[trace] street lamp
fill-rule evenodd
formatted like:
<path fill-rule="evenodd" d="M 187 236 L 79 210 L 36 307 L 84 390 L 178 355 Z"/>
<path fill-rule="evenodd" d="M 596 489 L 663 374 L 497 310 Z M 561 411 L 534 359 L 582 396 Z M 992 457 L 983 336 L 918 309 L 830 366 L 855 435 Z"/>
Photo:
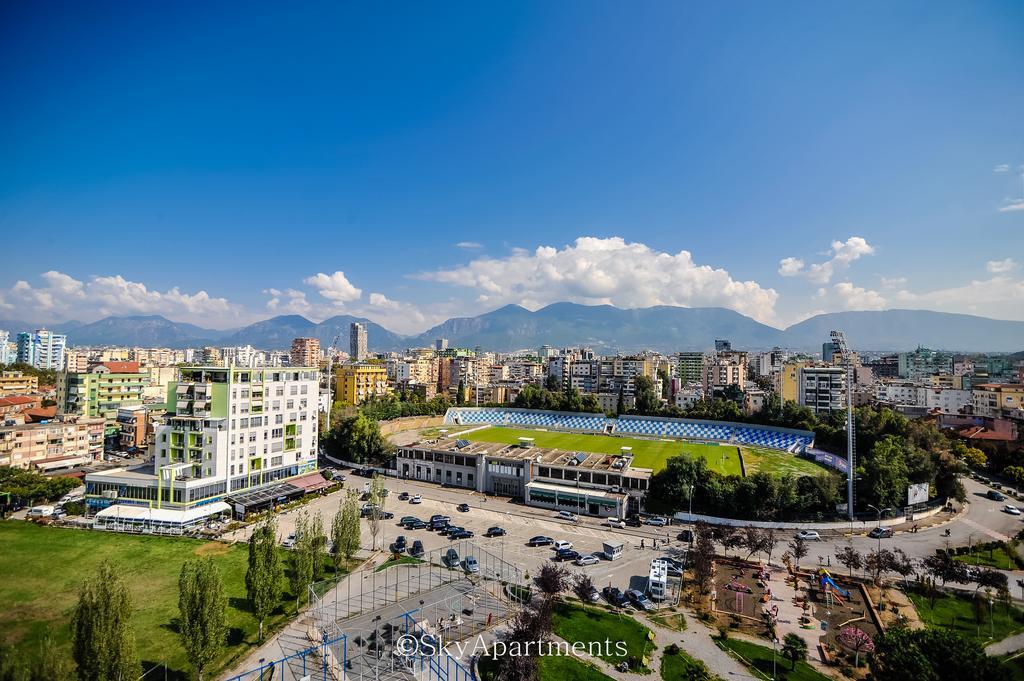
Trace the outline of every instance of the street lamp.
<path fill-rule="evenodd" d="M 773 661 L 773 673 L 772 677 L 773 681 L 776 679 L 776 653 L 778 640 L 774 635 L 772 639 Z"/>
<path fill-rule="evenodd" d="M 694 488 L 694 484 L 689 484 L 689 509 L 688 513 L 690 517 L 689 519 L 691 523 L 693 522 L 692 515 L 692 501 Z"/>
<path fill-rule="evenodd" d="M 890 508 L 882 509 L 868 503 L 867 507 L 876 511 L 876 528 L 880 529 L 881 525 L 880 523 L 881 515 L 882 511 L 888 511 Z M 878 550 L 880 553 L 881 547 L 881 542 L 882 534 L 880 531 L 878 534 Z"/>

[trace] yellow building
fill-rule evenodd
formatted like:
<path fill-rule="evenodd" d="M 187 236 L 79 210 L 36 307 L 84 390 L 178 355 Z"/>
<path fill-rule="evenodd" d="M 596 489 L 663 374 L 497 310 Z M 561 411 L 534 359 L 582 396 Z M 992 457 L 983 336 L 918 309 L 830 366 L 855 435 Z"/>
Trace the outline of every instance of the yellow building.
<path fill-rule="evenodd" d="M 336 370 L 335 402 L 348 405 L 358 405 L 371 396 L 388 394 L 390 390 L 386 368 L 381 365 L 365 363 L 357 363 L 341 366 Z"/>
<path fill-rule="evenodd" d="M 972 387 L 972 406 L 974 415 L 996 418 L 1012 418 L 1019 419 L 1024 418 L 1024 384 L 981 384 Z"/>
<path fill-rule="evenodd" d="M 809 361 L 799 361 L 797 362 L 791 362 L 783 365 L 777 379 L 777 389 L 782 403 L 798 401 L 800 381 L 800 369 L 811 365 Z"/>
<path fill-rule="evenodd" d="M 0 373 L 0 397 L 28 394 L 38 392 L 38 378 L 33 375 L 26 375 L 19 371 L 4 371 Z"/>

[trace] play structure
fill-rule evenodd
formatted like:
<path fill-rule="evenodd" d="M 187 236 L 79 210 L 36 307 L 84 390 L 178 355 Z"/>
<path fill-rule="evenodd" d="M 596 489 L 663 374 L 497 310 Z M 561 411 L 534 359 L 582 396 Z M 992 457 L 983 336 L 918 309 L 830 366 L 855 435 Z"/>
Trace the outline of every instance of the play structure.
<path fill-rule="evenodd" d="M 841 604 L 850 598 L 850 593 L 837 585 L 828 571 L 821 568 L 818 572 L 819 583 L 820 589 L 824 596 L 827 602 L 834 600 Z"/>

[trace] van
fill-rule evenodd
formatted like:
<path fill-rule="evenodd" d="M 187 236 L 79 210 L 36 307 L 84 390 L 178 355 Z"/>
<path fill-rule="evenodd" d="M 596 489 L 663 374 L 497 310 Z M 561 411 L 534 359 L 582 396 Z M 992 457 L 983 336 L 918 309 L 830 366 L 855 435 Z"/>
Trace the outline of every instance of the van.
<path fill-rule="evenodd" d="M 51 517 L 54 515 L 55 507 L 51 505 L 41 505 L 39 506 L 35 506 L 29 509 L 27 513 L 27 517 L 32 518 L 40 518 Z"/>
<path fill-rule="evenodd" d="M 565 550 L 569 550 L 573 548 L 573 544 L 569 541 L 565 540 L 556 540 L 553 544 L 553 548 L 557 551 L 565 549 Z"/>

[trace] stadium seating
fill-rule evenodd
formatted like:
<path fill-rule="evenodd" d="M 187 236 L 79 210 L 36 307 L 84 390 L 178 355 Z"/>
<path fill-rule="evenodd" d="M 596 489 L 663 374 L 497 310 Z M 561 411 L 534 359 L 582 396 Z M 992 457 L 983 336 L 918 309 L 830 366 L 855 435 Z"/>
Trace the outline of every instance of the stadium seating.
<path fill-rule="evenodd" d="M 611 428 L 616 434 L 715 441 L 762 447 L 803 454 L 813 443 L 813 434 L 800 431 L 789 431 L 745 424 L 653 417 L 637 417 L 625 416 L 613 420 L 599 414 L 554 412 L 537 410 L 489 408 L 453 407 L 446 412 L 444 422 L 450 425 L 483 425 L 516 426 L 587 432 L 601 432 Z"/>

